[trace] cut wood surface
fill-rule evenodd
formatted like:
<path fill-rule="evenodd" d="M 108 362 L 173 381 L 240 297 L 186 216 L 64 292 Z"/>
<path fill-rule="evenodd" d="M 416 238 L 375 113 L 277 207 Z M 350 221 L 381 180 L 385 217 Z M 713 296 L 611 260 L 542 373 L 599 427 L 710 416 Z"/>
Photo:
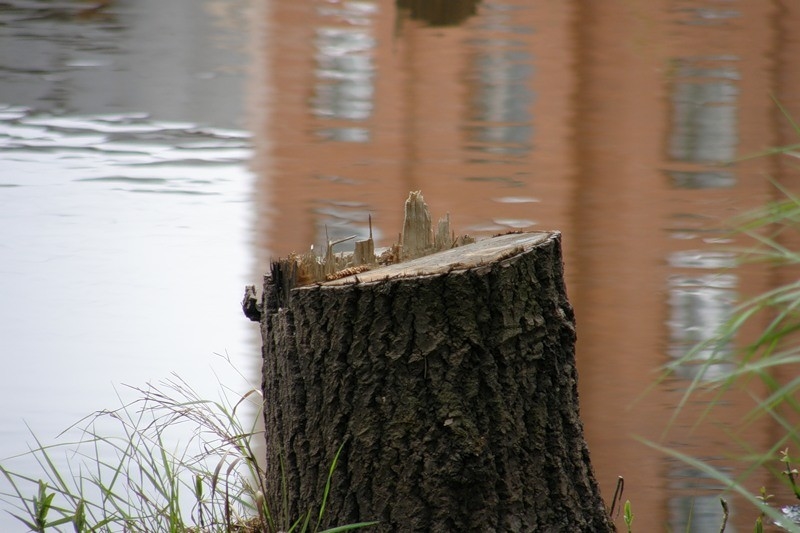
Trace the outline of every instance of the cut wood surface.
<path fill-rule="evenodd" d="M 435 275 L 454 270 L 461 270 L 487 264 L 522 253 L 549 238 L 553 238 L 556 232 L 536 232 L 534 233 L 514 233 L 499 236 L 489 239 L 400 263 L 370 270 L 324 283 L 326 285 L 340 285 L 357 282 L 364 283 L 399 277 Z"/>

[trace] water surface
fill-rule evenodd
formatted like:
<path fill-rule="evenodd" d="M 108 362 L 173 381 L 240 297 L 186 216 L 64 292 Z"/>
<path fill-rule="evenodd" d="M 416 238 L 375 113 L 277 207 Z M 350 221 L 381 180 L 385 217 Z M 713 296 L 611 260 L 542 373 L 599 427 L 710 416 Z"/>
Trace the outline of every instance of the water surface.
<path fill-rule="evenodd" d="M 94 11 L 91 3 L 11 2 L 0 7 L 0 345 L 6 378 L 0 392 L 0 458 L 24 451 L 33 440 L 28 428 L 47 444 L 66 428 L 91 412 L 118 407 L 134 396 L 124 385 L 142 387 L 179 374 L 210 400 L 219 397 L 221 382 L 241 395 L 248 385 L 237 371 L 258 384 L 252 333 L 237 304 L 250 272 L 249 229 L 251 225 L 253 176 L 246 164 L 252 153 L 252 135 L 243 128 L 242 90 L 247 64 L 244 36 L 238 30 L 245 3 L 228 2 L 229 10 L 189 1 L 116 3 Z M 39 470 L 31 460 L 3 464 L 32 474 Z M 21 525 L 2 513 L 0 529 L 17 531 Z M 54 455 L 63 468 L 66 456 Z"/>

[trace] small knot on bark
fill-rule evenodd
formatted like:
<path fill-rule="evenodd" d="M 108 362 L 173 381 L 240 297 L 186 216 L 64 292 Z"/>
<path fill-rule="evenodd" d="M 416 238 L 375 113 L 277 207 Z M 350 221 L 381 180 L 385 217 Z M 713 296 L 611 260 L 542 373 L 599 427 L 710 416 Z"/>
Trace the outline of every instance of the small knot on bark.
<path fill-rule="evenodd" d="M 262 315 L 262 306 L 258 301 L 256 290 L 254 285 L 249 285 L 245 287 L 244 295 L 241 306 L 245 316 L 252 321 L 260 322 Z"/>

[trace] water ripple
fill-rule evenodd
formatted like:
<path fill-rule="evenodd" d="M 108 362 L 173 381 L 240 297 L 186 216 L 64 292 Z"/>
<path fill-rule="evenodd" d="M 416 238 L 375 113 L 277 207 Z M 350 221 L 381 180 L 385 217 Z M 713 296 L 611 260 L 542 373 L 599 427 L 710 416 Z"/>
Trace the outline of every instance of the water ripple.
<path fill-rule="evenodd" d="M 146 113 L 127 113 L 89 116 L 55 116 L 35 113 L 29 108 L 0 105 L 0 145 L 3 149 L 4 168 L 0 172 L 0 184 L 22 186 L 40 182 L 42 178 L 33 175 L 32 169 L 59 166 L 59 182 L 114 185 L 114 189 L 135 192 L 198 195 L 220 194 L 214 188 L 226 181 L 225 170 L 232 165 L 239 165 L 251 157 L 250 135 L 241 131 L 202 127 L 196 123 L 152 121 Z"/>

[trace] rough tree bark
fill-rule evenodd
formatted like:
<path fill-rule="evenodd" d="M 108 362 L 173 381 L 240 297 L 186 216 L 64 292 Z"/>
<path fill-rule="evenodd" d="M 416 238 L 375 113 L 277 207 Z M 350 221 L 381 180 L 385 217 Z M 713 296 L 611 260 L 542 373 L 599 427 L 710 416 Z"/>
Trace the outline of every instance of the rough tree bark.
<path fill-rule="evenodd" d="M 312 286 L 292 288 L 278 271 L 266 277 L 262 303 L 256 306 L 251 292 L 251 318 L 260 319 L 263 339 L 263 384 L 270 495 L 272 502 L 284 501 L 281 491 L 286 487 L 291 515 L 297 516 L 320 505 L 329 467 L 338 447 L 343 445 L 333 478 L 323 525 L 340 525 L 359 521 L 380 520 L 374 531 L 533 531 L 614 532 L 593 474 L 579 416 L 575 360 L 575 323 L 564 285 L 559 233 L 526 233 L 506 235 L 407 262 Z"/>

